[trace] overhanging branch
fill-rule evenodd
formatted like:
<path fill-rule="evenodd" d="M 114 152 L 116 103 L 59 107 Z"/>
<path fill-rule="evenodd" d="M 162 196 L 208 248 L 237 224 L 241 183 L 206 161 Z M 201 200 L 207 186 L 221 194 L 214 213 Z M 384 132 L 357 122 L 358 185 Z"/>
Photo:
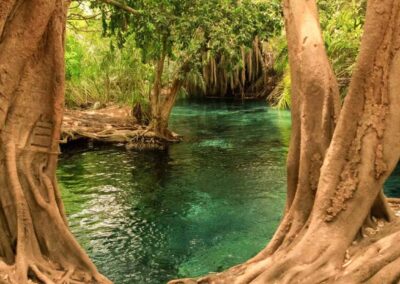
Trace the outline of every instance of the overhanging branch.
<path fill-rule="evenodd" d="M 121 9 L 131 14 L 135 15 L 139 15 L 142 13 L 138 11 L 125 4 L 120 2 L 116 0 L 98 0 L 104 3 L 106 3 L 112 5 Z"/>

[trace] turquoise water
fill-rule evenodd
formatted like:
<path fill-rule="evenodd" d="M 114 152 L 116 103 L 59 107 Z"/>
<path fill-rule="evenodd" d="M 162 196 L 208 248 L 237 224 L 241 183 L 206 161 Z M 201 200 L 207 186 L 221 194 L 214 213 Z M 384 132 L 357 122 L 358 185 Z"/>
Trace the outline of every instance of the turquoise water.
<path fill-rule="evenodd" d="M 58 174 L 72 230 L 102 272 L 116 283 L 164 283 L 169 279 L 185 276 L 196 276 L 221 270 L 244 261 L 258 252 L 272 235 L 280 219 L 285 197 L 285 158 L 288 148 L 290 129 L 290 112 L 271 109 L 260 103 L 209 102 L 205 104 L 193 102 L 179 105 L 173 111 L 171 128 L 185 137 L 185 141 L 160 152 L 129 152 L 116 148 L 96 147 L 88 151 L 68 151 L 61 159 Z M 386 186 L 393 195 L 400 193 L 400 171 Z"/>

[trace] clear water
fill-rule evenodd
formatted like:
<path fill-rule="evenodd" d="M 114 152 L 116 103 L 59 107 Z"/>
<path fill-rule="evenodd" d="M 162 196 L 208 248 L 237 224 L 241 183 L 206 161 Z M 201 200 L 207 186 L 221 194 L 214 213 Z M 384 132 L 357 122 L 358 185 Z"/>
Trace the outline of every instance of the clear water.
<path fill-rule="evenodd" d="M 102 272 L 116 283 L 163 283 L 177 277 L 197 276 L 211 272 L 216 272 L 244 261 L 258 252 L 272 235 L 280 219 L 285 197 L 285 156 L 287 152 L 290 132 L 290 113 L 267 108 L 263 103 L 210 102 L 206 103 L 180 103 L 174 110 L 171 125 L 172 129 L 185 136 L 185 142 L 171 146 L 167 151 L 155 152 L 130 152 L 114 148 L 95 148 L 89 151 L 74 151 L 64 154 L 60 162 L 58 174 L 72 230 Z M 400 195 L 400 170 L 388 184 L 388 191 L 393 195 Z"/>

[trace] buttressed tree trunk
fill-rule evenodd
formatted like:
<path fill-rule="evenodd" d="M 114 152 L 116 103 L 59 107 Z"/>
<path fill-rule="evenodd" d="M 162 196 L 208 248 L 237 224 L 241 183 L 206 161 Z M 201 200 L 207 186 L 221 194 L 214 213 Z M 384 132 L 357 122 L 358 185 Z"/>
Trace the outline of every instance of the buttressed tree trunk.
<path fill-rule="evenodd" d="M 339 117 L 339 109 L 337 85 L 323 46 L 315 0 L 285 0 L 283 4 L 287 33 L 293 90 L 292 122 L 293 126 L 288 161 L 288 195 L 284 218 L 270 244 L 254 258 L 224 272 L 195 279 L 174 280 L 170 283 L 393 283 L 400 282 L 400 222 L 391 212 L 382 191 L 384 183 L 399 161 L 400 151 L 400 0 L 368 0 L 365 30 L 349 91 Z"/>
<path fill-rule="evenodd" d="M 66 12 L 69 3 L 64 0 L 1 0 L 0 5 L 0 283 L 111 283 L 101 275 L 69 231 L 55 175 L 59 151 L 58 144 L 63 109 L 64 89 L 64 36 Z"/>

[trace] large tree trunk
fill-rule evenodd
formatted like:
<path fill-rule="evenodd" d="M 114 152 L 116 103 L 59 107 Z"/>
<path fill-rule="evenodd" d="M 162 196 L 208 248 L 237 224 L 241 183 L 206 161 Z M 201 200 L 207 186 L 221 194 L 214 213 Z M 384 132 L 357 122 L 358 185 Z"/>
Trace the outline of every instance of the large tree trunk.
<path fill-rule="evenodd" d="M 292 81 L 294 85 L 292 117 L 293 123 L 292 137 L 288 159 L 288 193 L 287 208 L 282 223 L 273 239 L 266 249 L 250 261 L 221 273 L 197 279 L 178 280 L 171 283 L 398 283 L 400 279 L 400 223 L 392 215 L 382 192 L 383 184 L 398 163 L 400 155 L 400 24 L 400 0 L 369 0 L 364 34 L 360 52 L 347 97 L 331 139 L 335 118 L 338 113 L 337 88 L 323 48 L 315 0 L 284 0 L 284 9 L 289 47 Z"/>
<path fill-rule="evenodd" d="M 273 238 L 265 250 L 257 257 L 253 261 L 266 256 L 289 244 L 303 227 L 309 216 L 313 206 L 322 164 L 333 134 L 340 110 L 340 102 L 338 85 L 326 53 L 320 27 L 317 9 L 315 1 L 294 1 L 284 0 L 284 11 L 288 41 L 292 83 L 292 123 L 291 138 L 287 162 L 287 197 L 285 215 Z"/>
<path fill-rule="evenodd" d="M 106 278 L 100 275 L 91 261 L 69 231 L 55 175 L 59 150 L 58 145 L 62 117 L 64 93 L 64 35 L 66 11 L 69 2 L 60 0 L 2 0 L 0 4 L 0 278 L 2 283 L 62 283 L 111 283 Z"/>

